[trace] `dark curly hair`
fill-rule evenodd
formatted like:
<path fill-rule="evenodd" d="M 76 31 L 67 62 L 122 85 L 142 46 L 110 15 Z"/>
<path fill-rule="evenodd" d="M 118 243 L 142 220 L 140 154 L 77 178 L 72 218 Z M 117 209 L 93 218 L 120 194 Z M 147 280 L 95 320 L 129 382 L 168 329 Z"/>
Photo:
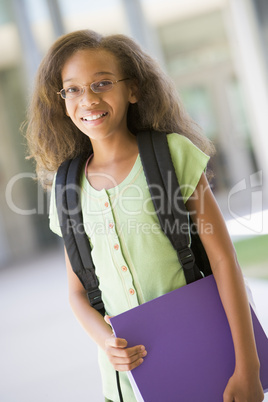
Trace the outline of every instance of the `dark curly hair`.
<path fill-rule="evenodd" d="M 47 172 L 54 173 L 62 162 L 67 159 L 73 158 L 83 152 L 91 146 L 89 138 L 78 129 L 66 115 L 64 103 L 56 93 L 62 86 L 61 72 L 66 61 L 78 50 L 89 49 L 99 49 L 108 51 L 117 58 L 124 76 L 134 80 L 138 88 L 138 103 L 129 105 L 127 120 L 129 130 L 134 133 L 144 130 L 152 129 L 169 133 L 175 132 L 187 137 L 204 152 L 211 155 L 214 149 L 210 141 L 201 133 L 199 128 L 185 111 L 179 99 L 173 83 L 170 79 L 160 68 L 157 62 L 147 54 L 131 39 L 123 35 L 115 35 L 103 36 L 91 30 L 80 30 L 65 35 L 59 38 L 51 47 L 41 63 L 37 75 L 33 94 L 28 113 L 26 135 L 29 151 L 29 157 L 35 158 L 37 175 L 43 186 L 50 186 L 52 175 Z"/>

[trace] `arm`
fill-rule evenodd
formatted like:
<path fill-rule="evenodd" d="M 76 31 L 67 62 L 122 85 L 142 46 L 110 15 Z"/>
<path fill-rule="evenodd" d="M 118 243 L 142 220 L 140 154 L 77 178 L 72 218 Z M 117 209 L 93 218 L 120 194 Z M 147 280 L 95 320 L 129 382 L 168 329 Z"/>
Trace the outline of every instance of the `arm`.
<path fill-rule="evenodd" d="M 105 321 L 101 314 L 91 307 L 87 297 L 87 294 L 80 281 L 73 271 L 67 254 L 65 249 L 65 256 L 67 271 L 69 294 L 69 299 L 71 307 L 76 317 L 87 333 L 106 353 L 110 361 L 116 370 L 121 371 L 127 371 L 133 369 L 142 363 L 142 358 L 147 354 L 145 350 L 144 346 L 139 345 L 131 348 L 127 348 L 127 341 L 124 339 L 114 337 L 111 327 Z"/>
<path fill-rule="evenodd" d="M 197 225 L 199 230 L 199 234 L 207 253 L 223 306 L 225 310 L 230 327 L 234 344 L 236 365 L 234 373 L 229 381 L 224 393 L 224 402 L 242 401 L 255 402 L 262 401 L 264 396 L 259 378 L 259 368 L 260 366 L 256 348 L 249 306 L 242 274 L 237 260 L 235 251 L 227 230 L 224 220 L 208 184 L 205 175 L 203 174 L 193 194 L 186 203 L 186 207 L 190 213 L 193 220 Z"/>

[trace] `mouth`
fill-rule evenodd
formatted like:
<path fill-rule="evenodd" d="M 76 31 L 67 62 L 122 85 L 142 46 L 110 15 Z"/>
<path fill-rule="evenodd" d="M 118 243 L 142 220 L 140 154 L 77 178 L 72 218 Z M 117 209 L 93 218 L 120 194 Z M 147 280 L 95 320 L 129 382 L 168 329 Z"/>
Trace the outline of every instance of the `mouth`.
<path fill-rule="evenodd" d="M 81 120 L 85 122 L 89 122 L 98 120 L 108 115 L 108 112 L 103 112 L 105 113 L 92 114 L 82 117 Z"/>

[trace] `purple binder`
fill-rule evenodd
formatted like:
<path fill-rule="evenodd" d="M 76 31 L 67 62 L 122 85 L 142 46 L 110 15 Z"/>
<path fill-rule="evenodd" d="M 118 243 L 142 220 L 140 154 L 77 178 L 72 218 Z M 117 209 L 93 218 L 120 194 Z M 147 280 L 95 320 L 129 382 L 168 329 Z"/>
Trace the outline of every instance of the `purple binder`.
<path fill-rule="evenodd" d="M 144 344 L 148 353 L 142 365 L 128 373 L 138 401 L 153 402 L 176 402 L 180 401 L 189 402 L 220 402 L 226 385 L 234 370 L 235 362 L 233 343 L 229 326 L 218 292 L 215 281 L 212 275 L 203 279 L 169 293 L 112 318 L 111 323 L 116 336 L 127 340 L 129 346 Z M 256 342 L 261 365 L 261 380 L 264 391 L 268 391 L 268 339 L 253 310 L 251 310 Z"/>

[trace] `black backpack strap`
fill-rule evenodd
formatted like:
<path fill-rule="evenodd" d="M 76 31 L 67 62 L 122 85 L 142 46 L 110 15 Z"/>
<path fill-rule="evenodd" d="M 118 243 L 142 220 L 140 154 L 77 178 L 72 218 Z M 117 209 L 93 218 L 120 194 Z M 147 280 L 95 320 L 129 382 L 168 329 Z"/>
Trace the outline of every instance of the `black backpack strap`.
<path fill-rule="evenodd" d="M 202 278 L 203 274 L 206 276 L 212 273 L 209 261 L 206 253 L 197 231 L 197 227 L 192 222 L 185 206 L 172 160 L 167 140 L 166 134 L 157 132 L 153 132 L 151 134 L 155 153 L 166 190 L 167 196 L 172 209 L 175 222 L 178 222 L 179 232 L 176 232 L 177 227 L 175 223 L 174 226 L 173 235 L 175 235 L 176 250 L 177 250 L 179 256 L 180 262 L 184 262 L 181 260 L 186 257 L 186 271 L 187 269 L 187 260 L 192 263 L 193 262 L 194 280 Z M 186 240 L 188 243 L 188 250 L 190 255 L 184 247 Z M 193 277 L 188 275 L 189 283 L 193 281 Z M 186 224 L 188 226 L 189 232 L 185 233 Z M 179 229 L 183 227 L 183 231 Z"/>
<path fill-rule="evenodd" d="M 185 206 L 172 160 L 167 140 L 166 133 L 156 132 L 151 133 L 154 149 L 163 180 L 169 200 L 169 202 L 172 207 L 175 222 L 179 222 L 179 228 L 186 223 L 188 217 L 188 222 L 190 237 L 187 232 L 187 238 L 189 241 L 188 245 L 191 245 L 191 251 L 196 257 L 194 267 L 196 280 L 200 278 L 200 270 L 205 277 L 212 274 L 210 263 L 203 245 L 198 233 L 197 226 L 192 221 Z M 181 248 L 185 243 L 180 243 L 180 237 L 178 238 L 176 230 L 172 233 L 175 235 L 178 247 Z M 177 228 L 176 223 L 174 227 Z M 166 174 L 166 180 L 164 179 Z"/>
<path fill-rule="evenodd" d="M 165 133 L 155 132 L 142 132 L 137 135 L 141 159 L 154 206 L 160 222 L 161 227 L 171 242 L 178 255 L 178 258 L 184 271 L 186 282 L 190 283 L 203 277 L 195 262 L 194 254 L 190 246 L 191 240 L 188 230 L 184 230 L 189 227 L 189 216 L 184 203 L 172 161 Z"/>
<path fill-rule="evenodd" d="M 58 216 L 63 238 L 67 253 L 73 270 L 80 280 L 87 292 L 88 298 L 92 307 L 99 311 L 103 316 L 105 313 L 104 306 L 101 297 L 101 292 L 98 287 L 99 285 L 91 255 L 91 248 L 89 240 L 85 232 L 81 207 L 81 190 L 80 183 L 81 171 L 84 164 L 89 155 L 83 154 L 72 160 L 65 161 L 59 168 L 57 173 L 55 191 Z"/>

